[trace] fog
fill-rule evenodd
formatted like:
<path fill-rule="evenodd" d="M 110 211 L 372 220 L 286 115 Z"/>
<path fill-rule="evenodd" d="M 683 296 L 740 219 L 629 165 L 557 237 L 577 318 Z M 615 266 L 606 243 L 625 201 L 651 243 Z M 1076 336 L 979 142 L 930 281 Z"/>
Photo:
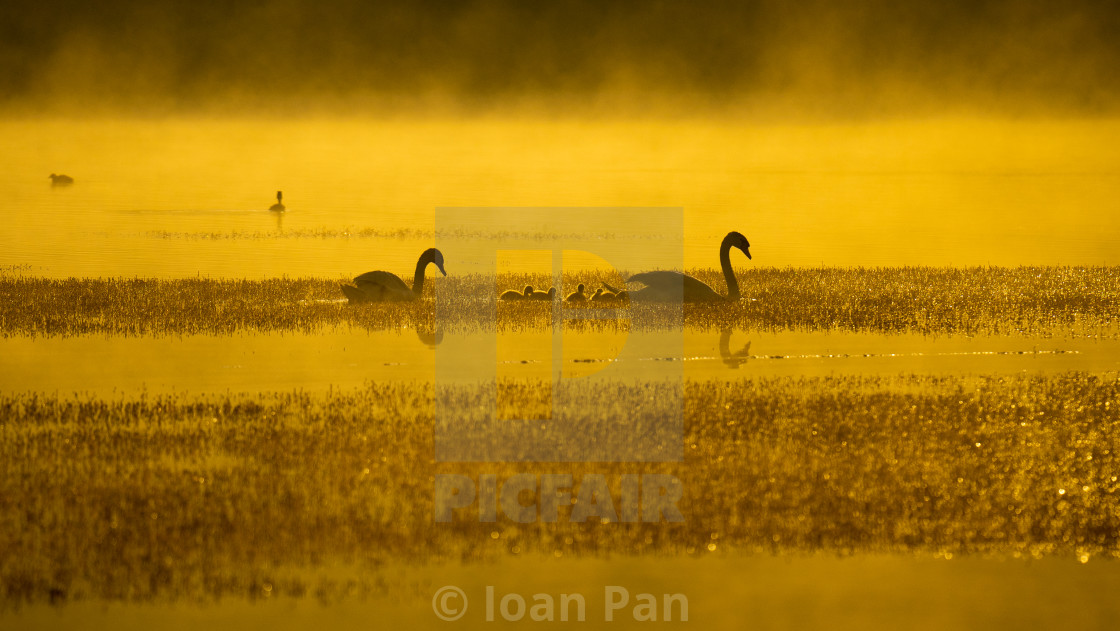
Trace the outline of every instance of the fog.
<path fill-rule="evenodd" d="M 356 113 L 531 111 L 578 113 L 847 117 L 990 113 L 1006 116 L 1098 116 L 1114 114 L 1120 104 L 1120 9 L 1115 3 L 1090 1 L 959 0 L 913 3 L 897 1 L 605 2 L 601 0 L 400 2 L 281 0 L 230 3 L 193 0 L 124 1 L 8 0 L 0 5 L 0 107 L 5 113 Z"/>

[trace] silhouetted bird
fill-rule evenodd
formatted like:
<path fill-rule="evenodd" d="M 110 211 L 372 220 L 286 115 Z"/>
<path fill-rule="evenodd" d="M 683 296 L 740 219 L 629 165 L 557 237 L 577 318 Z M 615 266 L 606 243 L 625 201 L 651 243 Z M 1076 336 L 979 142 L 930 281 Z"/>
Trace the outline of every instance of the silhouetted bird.
<path fill-rule="evenodd" d="M 427 264 L 435 264 L 441 273 L 446 276 L 443 255 L 438 249 L 430 248 L 421 254 L 415 269 L 413 285 L 410 289 L 399 276 L 385 271 L 373 271 L 362 274 L 354 279 L 355 286 L 342 285 L 342 290 L 351 303 L 366 302 L 409 301 L 419 299 L 422 294 Z"/>
<path fill-rule="evenodd" d="M 269 209 L 271 211 L 285 211 L 285 207 L 282 203 L 282 191 L 277 191 L 276 197 L 277 199 L 277 203 L 272 205 Z"/>
<path fill-rule="evenodd" d="M 666 301 L 703 302 L 740 299 L 740 290 L 731 265 L 729 252 L 732 247 L 738 248 L 750 259 L 749 243 L 743 235 L 734 231 L 727 234 L 720 245 L 720 260 L 728 291 L 726 296 L 718 294 L 710 287 L 696 278 L 674 271 L 653 271 L 636 274 L 630 277 L 626 282 L 639 282 L 647 286 L 631 293 L 633 298 L 641 300 Z"/>
<path fill-rule="evenodd" d="M 597 302 L 602 302 L 617 303 L 619 300 L 616 294 L 606 291 L 602 288 L 599 288 L 591 298 L 592 301 Z"/>
<path fill-rule="evenodd" d="M 73 178 L 67 175 L 63 174 L 55 174 L 53 173 L 48 176 L 52 181 L 52 186 L 63 186 L 72 184 L 74 182 Z"/>
<path fill-rule="evenodd" d="M 524 300 L 532 297 L 534 291 L 531 285 L 527 285 L 522 293 L 515 290 L 508 290 L 500 295 L 500 300 Z"/>
<path fill-rule="evenodd" d="M 577 291 L 570 294 L 565 298 L 566 302 L 586 302 L 588 297 L 584 294 L 585 288 L 585 284 L 578 284 Z"/>
<path fill-rule="evenodd" d="M 547 292 L 538 290 L 534 290 L 528 298 L 532 300 L 545 300 L 550 301 L 554 299 L 555 295 L 555 287 L 548 289 Z"/>

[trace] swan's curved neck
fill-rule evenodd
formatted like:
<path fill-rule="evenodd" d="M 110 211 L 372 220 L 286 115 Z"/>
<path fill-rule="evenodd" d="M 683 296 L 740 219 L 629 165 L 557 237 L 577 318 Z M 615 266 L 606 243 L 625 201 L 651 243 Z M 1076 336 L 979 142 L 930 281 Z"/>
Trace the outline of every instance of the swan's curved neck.
<path fill-rule="evenodd" d="M 730 250 L 732 245 L 730 240 L 726 239 L 721 243 L 720 254 L 720 260 L 722 269 L 728 289 L 728 299 L 737 300 L 740 298 L 740 291 L 738 283 L 733 271 L 730 259 Z"/>
<path fill-rule="evenodd" d="M 430 251 L 425 251 L 418 260 L 415 271 L 413 287 L 412 292 L 418 296 L 422 294 L 425 278 L 425 271 L 428 264 L 434 261 L 434 254 Z"/>

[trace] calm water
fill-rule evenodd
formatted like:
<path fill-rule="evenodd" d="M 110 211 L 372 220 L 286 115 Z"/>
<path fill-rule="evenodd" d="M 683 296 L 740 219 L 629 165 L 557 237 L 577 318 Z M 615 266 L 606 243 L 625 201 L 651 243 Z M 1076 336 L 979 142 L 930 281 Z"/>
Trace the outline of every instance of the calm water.
<path fill-rule="evenodd" d="M 864 630 L 870 628 L 930 630 L 957 629 L 1112 629 L 1120 612 L 1114 596 L 1120 577 L 1109 562 L 1081 565 L 1072 559 L 1008 560 L 969 558 L 950 561 L 899 556 L 863 555 L 852 558 L 820 555 L 787 557 L 730 555 L 726 557 L 659 559 L 615 557 L 608 560 L 510 559 L 501 570 L 471 566 L 407 568 L 391 572 L 394 587 L 388 595 L 325 605 L 313 599 L 275 598 L 249 602 L 228 599 L 208 606 L 80 603 L 60 609 L 41 604 L 9 616 L 12 623 L 24 630 L 74 628 L 125 631 L 159 628 L 190 629 L 305 629 L 325 626 L 332 629 L 433 628 L 483 629 L 512 627 L 495 612 L 496 622 L 485 621 L 485 585 L 494 585 L 497 597 L 518 592 L 532 605 L 534 593 L 585 595 L 587 628 L 644 629 L 652 624 L 634 622 L 629 607 L 620 611 L 610 626 L 603 622 L 604 585 L 624 586 L 630 593 L 683 593 L 689 600 L 689 623 L 655 621 L 655 628 Z M 448 584 L 461 587 L 470 600 L 464 617 L 453 623 L 440 622 L 432 612 L 432 593 Z M 340 572 L 341 581 L 353 575 Z"/>
<path fill-rule="evenodd" d="M 1031 122 L 941 121 L 777 127 L 712 122 L 422 121 L 347 120 L 13 121 L 0 122 L 0 195 L 6 202 L 0 241 L 0 269 L 41 276 L 245 277 L 304 276 L 347 278 L 377 267 L 408 275 L 418 251 L 430 245 L 437 206 L 672 206 L 684 208 L 684 266 L 715 267 L 717 241 L 730 229 L 742 230 L 752 240 L 753 262 L 736 257 L 736 266 L 1120 264 L 1120 121 Z M 235 338 L 0 340 L 0 373 L 12 389 L 280 389 L 361 383 L 365 380 L 431 378 L 434 353 L 431 344 L 406 331 L 400 333 L 245 336 Z M 683 351 L 649 351 L 612 362 L 621 340 L 568 335 L 561 364 L 569 377 L 645 361 L 630 373 L 652 378 L 665 371 L 665 359 L 682 362 L 687 377 L 846 372 L 981 372 L 1027 370 L 1116 370 L 1116 349 L 1109 343 L 982 339 L 934 340 L 904 336 L 736 333 L 722 351 L 719 334 L 687 333 Z M 549 374 L 552 348 L 549 331 L 510 341 L 503 375 Z M 77 178 L 73 186 L 51 188 L 47 174 L 65 172 Z M 267 212 L 281 188 L 288 213 Z M 447 269 L 456 274 L 456 253 L 448 251 Z"/>
<path fill-rule="evenodd" d="M 232 337 L 109 338 L 97 336 L 40 339 L 18 338 L 0 339 L 0 374 L 4 375 L 4 389 L 108 394 L 138 392 L 239 392 L 305 390 L 357 387 L 369 381 L 432 381 L 435 377 L 436 351 L 431 342 L 410 331 L 373 333 L 340 331 L 321 334 L 248 335 Z M 629 340 L 625 334 L 565 334 L 560 365 L 565 380 L 595 375 L 627 382 L 673 378 L 732 379 L 772 376 L 935 374 L 1002 374 L 1019 372 L 1050 373 L 1073 370 L 1115 374 L 1120 368 L 1120 340 L 943 337 L 813 332 L 734 332 L 724 345 L 720 333 L 685 331 L 682 348 L 679 334 L 644 335 Z M 498 374 L 504 377 L 547 379 L 553 372 L 553 339 L 550 331 L 500 335 L 495 341 Z M 454 357 L 458 348 L 471 352 L 483 341 L 480 335 L 447 335 L 439 343 L 443 358 Z M 442 366 L 440 381 L 476 382 L 481 378 L 475 369 Z"/>
<path fill-rule="evenodd" d="M 374 267 L 408 272 L 419 249 L 430 243 L 434 208 L 463 206 L 683 206 L 686 266 L 715 267 L 717 242 L 729 229 L 741 230 L 751 239 L 755 265 L 925 265 L 1120 264 L 1120 123 L 1110 121 L 1036 122 L 941 121 L 797 127 L 701 122 L 482 121 L 458 121 L 48 121 L 0 122 L 0 196 L 6 203 L 0 239 L 0 266 L 28 266 L 29 273 L 50 276 L 266 277 L 279 276 L 349 277 Z M 46 175 L 66 172 L 78 180 L 72 187 L 52 188 Z M 266 211 L 280 188 L 289 211 L 281 216 Z M 447 252 L 449 271 L 454 271 L 455 253 Z"/>

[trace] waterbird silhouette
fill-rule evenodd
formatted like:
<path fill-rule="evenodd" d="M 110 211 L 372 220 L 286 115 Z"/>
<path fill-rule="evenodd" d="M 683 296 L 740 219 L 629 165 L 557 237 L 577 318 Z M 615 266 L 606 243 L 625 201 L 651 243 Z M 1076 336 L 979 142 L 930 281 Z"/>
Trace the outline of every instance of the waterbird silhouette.
<path fill-rule="evenodd" d="M 616 303 L 620 301 L 616 294 L 609 291 L 606 291 L 602 288 L 598 288 L 595 293 L 591 298 L 592 302 L 611 303 Z"/>
<path fill-rule="evenodd" d="M 282 191 L 277 191 L 276 195 L 277 203 L 273 204 L 269 209 L 271 211 L 275 211 L 282 212 L 286 210 L 285 206 L 282 203 Z"/>
<path fill-rule="evenodd" d="M 52 181 L 52 186 L 64 186 L 72 184 L 75 180 L 73 178 L 67 175 L 63 174 L 57 174 L 53 173 L 48 176 Z"/>
<path fill-rule="evenodd" d="M 565 302 L 586 302 L 588 298 L 584 293 L 585 289 L 585 285 L 581 283 L 577 287 L 577 291 L 570 294 L 565 298 Z"/>
<path fill-rule="evenodd" d="M 413 285 L 410 289 L 399 276 L 385 271 L 373 271 L 362 274 L 354 279 L 355 286 L 341 285 L 342 290 L 351 303 L 370 302 L 411 301 L 421 297 L 425 280 L 425 270 L 429 264 L 434 264 L 443 275 L 447 275 L 444 266 L 444 257 L 438 249 L 431 248 L 421 253 L 415 269 Z"/>
<path fill-rule="evenodd" d="M 720 250 L 720 260 L 728 291 L 726 296 L 720 294 L 698 279 L 676 271 L 651 271 L 633 275 L 626 281 L 642 283 L 645 287 L 631 293 L 633 298 L 641 300 L 683 302 L 709 302 L 727 300 L 737 301 L 740 297 L 740 289 L 730 261 L 730 249 L 734 247 L 739 249 L 750 259 L 749 243 L 743 235 L 734 231 L 727 234 L 721 243 Z"/>
<path fill-rule="evenodd" d="M 500 295 L 500 300 L 522 300 L 531 298 L 534 291 L 532 285 L 527 285 L 521 293 L 515 290 L 508 290 Z"/>
<path fill-rule="evenodd" d="M 554 299 L 556 291 L 554 286 L 547 291 L 534 290 L 528 298 L 534 300 L 546 300 L 550 301 Z"/>

